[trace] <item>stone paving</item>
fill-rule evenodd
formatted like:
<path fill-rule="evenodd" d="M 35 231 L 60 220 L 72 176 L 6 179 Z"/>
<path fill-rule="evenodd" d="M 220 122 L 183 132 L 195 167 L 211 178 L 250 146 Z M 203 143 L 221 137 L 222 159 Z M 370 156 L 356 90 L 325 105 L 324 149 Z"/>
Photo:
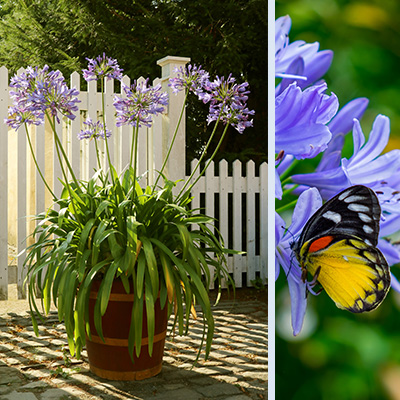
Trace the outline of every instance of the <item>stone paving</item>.
<path fill-rule="evenodd" d="M 189 336 L 167 336 L 163 367 L 160 374 L 147 380 L 127 382 L 109 381 L 99 378 L 90 372 L 85 350 L 81 360 L 72 359 L 69 354 L 64 326 L 58 320 L 56 312 L 52 311 L 45 321 L 39 326 L 40 336 L 35 336 L 27 310 L 27 303 L 21 300 L 12 302 L 0 302 L 0 400 L 53 400 L 76 399 L 92 400 L 97 399 L 112 400 L 116 399 L 193 400 L 234 400 L 267 399 L 268 362 L 267 351 L 267 304 L 256 300 L 221 301 L 214 311 L 216 329 L 211 354 L 206 362 L 202 356 L 197 364 L 193 365 L 200 341 L 202 329 L 201 319 L 192 323 Z"/>

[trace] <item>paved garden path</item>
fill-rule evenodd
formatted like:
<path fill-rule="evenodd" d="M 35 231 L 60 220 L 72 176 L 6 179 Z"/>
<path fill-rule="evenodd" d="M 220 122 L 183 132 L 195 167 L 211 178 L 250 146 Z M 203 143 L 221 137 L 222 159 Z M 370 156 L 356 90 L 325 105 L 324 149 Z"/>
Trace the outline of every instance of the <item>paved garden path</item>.
<path fill-rule="evenodd" d="M 41 335 L 36 337 L 32 328 L 26 301 L 14 301 L 0 302 L 0 400 L 32 400 L 95 399 L 114 400 L 118 399 L 191 400 L 221 399 L 230 400 L 267 399 L 267 303 L 253 299 L 238 299 L 237 301 L 223 300 L 214 310 L 216 330 L 210 357 L 206 362 L 202 356 L 197 364 L 193 365 L 201 335 L 201 321 L 194 321 L 189 336 L 167 336 L 162 372 L 157 376 L 146 380 L 129 382 L 108 381 L 97 377 L 90 372 L 85 351 L 80 362 L 69 356 L 64 326 L 58 322 L 57 315 L 53 310 L 43 324 L 39 326 Z"/>

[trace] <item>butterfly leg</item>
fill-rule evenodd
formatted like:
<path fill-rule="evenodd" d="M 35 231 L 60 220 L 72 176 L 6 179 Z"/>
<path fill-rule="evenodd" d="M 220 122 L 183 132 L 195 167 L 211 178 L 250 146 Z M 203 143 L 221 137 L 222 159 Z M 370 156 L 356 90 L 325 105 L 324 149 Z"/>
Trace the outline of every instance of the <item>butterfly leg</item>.
<path fill-rule="evenodd" d="M 312 281 L 308 282 L 309 286 L 308 290 L 313 292 L 312 293 L 315 295 L 319 295 L 323 290 L 322 286 L 317 292 L 311 289 L 312 288 L 317 284 L 317 282 L 321 269 L 320 265 L 316 270 L 316 271 L 313 277 Z"/>
<path fill-rule="evenodd" d="M 321 266 L 319 266 L 316 270 L 316 271 L 311 282 L 309 282 L 311 286 L 315 286 L 315 285 L 317 281 L 321 270 Z"/>

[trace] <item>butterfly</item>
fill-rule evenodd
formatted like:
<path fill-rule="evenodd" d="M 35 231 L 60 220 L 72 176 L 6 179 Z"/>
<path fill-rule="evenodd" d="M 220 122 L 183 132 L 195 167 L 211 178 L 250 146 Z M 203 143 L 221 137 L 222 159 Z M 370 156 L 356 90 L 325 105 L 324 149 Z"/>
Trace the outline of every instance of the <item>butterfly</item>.
<path fill-rule="evenodd" d="M 302 269 L 302 279 L 305 283 L 309 272 L 314 278 L 311 284 L 318 282 L 339 308 L 356 313 L 370 311 L 378 307 L 384 299 L 390 287 L 390 272 L 386 259 L 377 247 L 381 209 L 376 195 L 373 190 L 361 185 L 356 185 L 346 189 L 329 200 L 311 216 L 304 227 L 297 242 L 293 242 L 292 249 Z"/>

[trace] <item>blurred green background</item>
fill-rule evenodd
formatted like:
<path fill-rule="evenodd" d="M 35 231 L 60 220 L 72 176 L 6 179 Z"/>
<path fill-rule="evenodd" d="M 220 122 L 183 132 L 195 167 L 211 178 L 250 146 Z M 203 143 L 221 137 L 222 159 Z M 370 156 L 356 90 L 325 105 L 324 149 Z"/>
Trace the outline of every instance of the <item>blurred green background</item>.
<path fill-rule="evenodd" d="M 285 277 L 282 273 L 276 284 L 276 400 L 361 400 L 400 399 L 400 295 L 392 290 L 382 305 L 375 311 L 366 315 L 355 315 L 338 309 L 324 292 L 317 297 L 310 296 L 303 331 L 297 338 L 292 337 L 290 317 L 290 300 Z M 368 135 L 377 113 L 387 115 L 391 120 L 391 138 L 386 151 L 400 147 L 400 0 L 377 1 L 356 1 L 338 0 L 332 1 L 300 0 L 296 1 L 275 1 L 276 17 L 288 14 L 293 21 L 289 41 L 302 40 L 309 42 L 319 41 L 321 49 L 331 49 L 335 53 L 331 68 L 325 77 L 329 90 L 338 95 L 340 106 L 357 97 L 367 97 L 371 102 L 361 122 L 364 133 Z M 299 169 L 295 173 L 304 172 L 318 161 L 299 163 Z M 352 149 L 352 139 L 349 134 L 346 143 L 346 153 L 350 157 Z M 393 272 L 400 277 L 399 267 L 393 267 Z"/>

